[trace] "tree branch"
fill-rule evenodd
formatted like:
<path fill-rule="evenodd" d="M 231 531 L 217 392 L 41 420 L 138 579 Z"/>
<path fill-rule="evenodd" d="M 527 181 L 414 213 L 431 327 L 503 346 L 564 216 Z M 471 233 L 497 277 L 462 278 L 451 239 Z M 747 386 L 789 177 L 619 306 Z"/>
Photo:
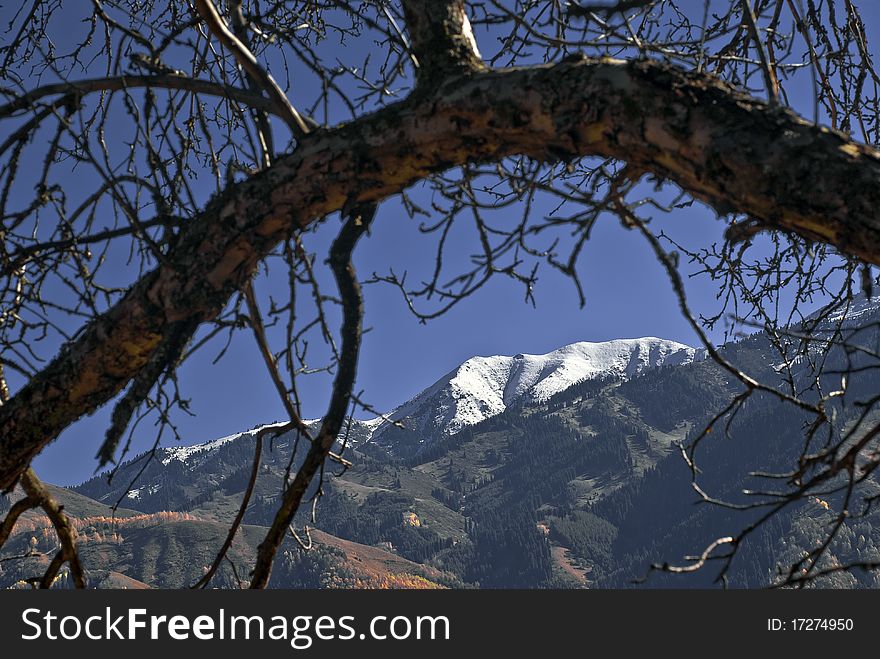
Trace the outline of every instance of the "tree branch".
<path fill-rule="evenodd" d="M 0 549 L 10 536 L 19 517 L 26 512 L 36 507 L 39 505 L 27 496 L 19 500 L 11 507 L 3 521 L 0 525 Z"/>
<path fill-rule="evenodd" d="M 278 158 L 271 168 L 228 188 L 180 230 L 179 239 L 158 268 L 144 276 L 117 304 L 92 322 L 0 410 L 0 489 L 9 489 L 37 453 L 75 420 L 112 398 L 143 368 L 176 322 L 187 319 L 195 324 L 216 317 L 232 293 L 242 289 L 263 257 L 292 232 L 343 208 L 349 199 L 357 205 L 381 201 L 426 177 L 469 162 L 496 160 L 519 154 L 550 162 L 592 155 L 616 158 L 670 180 L 723 214 L 734 211 L 750 215 L 765 228 L 793 232 L 874 264 L 880 263 L 880 154 L 840 134 L 808 123 L 787 110 L 769 106 L 707 75 L 685 72 L 670 65 L 648 60 L 633 62 L 571 58 L 556 65 L 468 74 L 344 125 L 306 136 L 295 152 Z"/>
<path fill-rule="evenodd" d="M 111 423 L 106 432 L 105 438 L 96 455 L 99 470 L 112 461 L 120 442 L 135 412 L 147 398 L 151 390 L 160 380 L 164 374 L 174 371 L 180 358 L 198 326 L 191 322 L 183 321 L 174 329 L 169 328 L 159 348 L 153 352 L 149 361 L 136 375 L 129 389 L 116 404 L 111 415 Z"/>
<path fill-rule="evenodd" d="M 281 426 L 266 426 L 255 433 L 255 445 L 254 454 L 250 476 L 237 513 L 229 529 L 225 540 L 208 571 L 190 588 L 198 589 L 207 587 L 223 561 L 226 557 L 234 539 L 247 511 L 256 483 L 259 473 L 264 435 L 272 433 L 277 436 L 296 428 L 295 423 L 291 422 Z"/>
<path fill-rule="evenodd" d="M 229 50 L 251 79 L 257 82 L 269 95 L 274 101 L 275 106 L 284 110 L 283 118 L 298 141 L 310 132 L 308 127 L 303 119 L 274 79 L 257 61 L 253 54 L 229 29 L 219 14 L 212 0 L 193 0 L 196 9 L 211 31 L 228 51 Z"/>
<path fill-rule="evenodd" d="M 272 127 L 265 112 L 255 109 L 251 109 L 262 149 L 262 164 L 264 168 L 270 166 L 275 154 L 274 141 Z M 251 46 L 247 30 L 247 25 L 242 6 L 242 0 L 229 0 L 227 4 L 233 29 L 233 33 L 241 44 L 248 52 L 252 53 Z M 260 94 L 260 81 L 252 76 L 242 67 L 243 76 L 248 90 L 254 93 Z"/>
<path fill-rule="evenodd" d="M 363 301 L 361 289 L 351 262 L 351 254 L 359 238 L 368 230 L 377 208 L 373 203 L 351 209 L 345 224 L 331 247 L 328 262 L 334 274 L 342 302 L 343 321 L 341 332 L 342 344 L 330 401 L 320 429 L 294 479 L 283 495 L 281 504 L 265 539 L 260 543 L 250 588 L 265 588 L 268 584 L 274 558 L 286 535 L 303 497 L 315 475 L 321 468 L 339 435 L 349 407 L 356 374 L 362 331 Z"/>
<path fill-rule="evenodd" d="M 457 74 L 465 74 L 483 69 L 483 63 L 476 43 L 463 0 L 404 0 L 402 3 L 413 53 L 418 65 L 417 76 L 420 85 Z"/>
<path fill-rule="evenodd" d="M 146 88 L 163 88 L 230 99 L 248 106 L 272 113 L 284 119 L 287 111 L 274 100 L 251 93 L 246 90 L 209 81 L 173 74 L 161 74 L 159 75 L 124 75 L 90 79 L 72 82 L 61 82 L 42 86 L 21 95 L 0 107 L 0 119 L 10 117 L 15 113 L 27 109 L 37 102 L 47 97 L 61 95 L 64 99 L 71 97 L 78 98 L 90 93 L 119 91 L 127 89 Z M 62 105 L 68 101 L 62 100 Z"/>
<path fill-rule="evenodd" d="M 768 100 L 771 105 L 776 105 L 780 102 L 778 98 L 779 92 L 779 85 L 775 75 L 766 49 L 762 41 L 755 14 L 752 8 L 751 0 L 741 0 L 743 19 L 747 25 L 749 34 L 755 45 L 759 60 L 768 96 Z"/>
<path fill-rule="evenodd" d="M 62 508 L 54 499 L 36 475 L 33 470 L 29 468 L 21 475 L 21 485 L 28 498 L 42 509 L 49 518 L 57 534 L 61 548 L 54 558 L 41 583 L 41 588 L 47 588 L 51 586 L 62 564 L 67 561 L 76 588 L 81 589 L 86 588 L 86 581 L 84 571 L 80 562 L 76 546 L 76 531 L 70 523 Z"/>

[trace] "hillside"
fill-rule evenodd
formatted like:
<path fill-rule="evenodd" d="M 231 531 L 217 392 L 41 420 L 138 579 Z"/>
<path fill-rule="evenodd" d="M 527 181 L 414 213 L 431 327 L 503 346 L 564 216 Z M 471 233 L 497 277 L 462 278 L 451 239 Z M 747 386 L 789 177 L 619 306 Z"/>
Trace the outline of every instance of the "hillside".
<path fill-rule="evenodd" d="M 226 535 L 227 526 L 219 522 L 201 519 L 192 514 L 163 512 L 122 517 L 97 516 L 71 519 L 78 534 L 80 556 L 91 586 L 110 588 L 179 588 L 195 583 L 206 571 Z M 334 537 L 318 530 L 311 532 L 313 548 L 303 553 L 291 542 L 283 550 L 272 579 L 272 587 L 295 588 L 434 588 L 463 585 L 453 576 L 413 562 L 387 551 Z M 20 522 L 3 552 L 8 556 L 30 556 L 0 563 L 0 587 L 27 587 L 26 580 L 44 572 L 56 547 L 54 533 L 46 518 L 34 516 Z M 241 572 L 221 571 L 212 583 L 212 587 L 233 588 L 246 586 L 247 567 L 254 559 L 257 545 L 265 533 L 265 528 L 246 524 L 240 530 L 229 552 L 229 565 L 236 565 Z M 66 568 L 57 583 L 58 587 L 68 586 Z M 83 499 L 80 495 L 60 497 L 61 502 Z"/>
<path fill-rule="evenodd" d="M 538 386 L 571 371 L 585 353 L 579 343 L 543 360 L 509 357 L 491 391 L 505 404 L 498 412 L 462 425 L 457 432 L 421 433 L 415 425 L 376 436 L 376 422 L 359 422 L 351 470 L 328 477 L 317 510 L 316 548 L 306 553 L 290 542 L 271 582 L 278 587 L 317 586 L 629 587 L 645 576 L 651 562 L 680 562 L 716 538 L 744 528 L 754 515 L 698 503 L 677 447 L 701 429 L 742 387 L 712 360 L 695 359 L 693 350 L 659 342 L 656 351 L 634 348 L 627 358 L 645 366 L 626 369 L 620 356 L 604 360 L 605 371 L 579 372 L 551 395 L 537 394 Z M 238 506 L 250 470 L 254 441 L 252 430 L 196 447 L 171 447 L 122 465 L 112 482 L 100 475 L 69 492 L 70 513 L 85 516 L 87 541 L 84 555 L 94 571 L 112 573 L 107 584 L 124 577 L 153 586 L 177 586 L 196 580 L 211 558 Z M 744 502 L 742 491 L 762 485 L 750 472 L 786 469 L 802 450 L 804 413 L 765 394 L 755 394 L 701 451 L 701 485 L 717 497 Z M 726 578 L 732 587 L 761 587 L 773 582 L 779 566 L 789 564 L 816 542 L 841 503 L 838 495 L 795 503 L 749 538 Z M 296 438 L 286 434 L 267 443 L 254 497 L 231 557 L 240 576 L 247 573 L 254 546 L 273 515 Z M 880 559 L 880 519 L 874 510 L 847 522 L 826 556 L 828 563 Z M 766 336 L 756 334 L 724 346 L 723 356 L 763 381 L 779 381 L 780 365 Z M 834 403 L 837 425 L 843 430 L 862 410 L 851 401 L 866 400 L 880 391 L 880 371 L 866 367 L 851 376 L 847 398 Z M 442 407 L 451 382 L 489 357 L 470 361 L 412 399 L 430 416 L 432 403 Z M 646 587 L 703 587 L 712 585 L 717 570 L 712 566 L 688 576 L 651 575 Z M 91 529 L 89 515 L 121 499 L 130 511 L 119 521 L 121 538 L 107 537 L 110 528 Z M 873 303 L 857 305 L 853 314 L 866 329 L 861 338 L 865 345 L 877 345 L 880 309 Z M 872 573 L 830 575 L 818 585 L 841 587 L 878 586 Z M 232 569 L 225 565 L 214 585 L 235 587 Z M 860 357 L 836 352 L 829 357 L 832 367 Z M 869 494 L 880 487 L 873 475 L 860 486 Z M 517 360 L 530 362 L 528 378 L 514 369 Z M 312 523 L 306 510 L 295 520 L 299 528 Z M 807 363 L 794 363 L 795 378 L 803 376 Z M 127 483 L 144 469 L 134 490 L 126 492 Z M 414 409 L 412 401 L 397 410 Z"/>

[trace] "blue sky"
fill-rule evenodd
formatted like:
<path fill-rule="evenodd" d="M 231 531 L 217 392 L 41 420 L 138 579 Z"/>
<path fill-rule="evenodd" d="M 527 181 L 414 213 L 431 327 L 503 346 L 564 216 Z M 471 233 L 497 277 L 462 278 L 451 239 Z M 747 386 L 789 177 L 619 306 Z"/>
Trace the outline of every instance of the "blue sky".
<path fill-rule="evenodd" d="M 654 335 L 696 345 L 696 338 L 678 310 L 666 276 L 640 234 L 622 229 L 610 216 L 598 225 L 581 259 L 580 269 L 587 302 L 581 310 L 573 283 L 555 271 L 543 268 L 535 291 L 536 307 L 524 303 L 521 285 L 500 277 L 440 318 L 423 324 L 413 317 L 395 289 L 381 285 L 365 287 L 365 333 L 356 389 L 377 409 L 386 411 L 401 403 L 472 355 L 543 353 L 576 341 L 596 341 Z M 222 341 L 195 354 L 180 370 L 181 389 L 192 401 L 192 417 L 178 413 L 175 420 L 186 443 L 199 443 L 286 417 L 250 333 L 239 332 L 222 361 L 212 364 Z M 396 254 L 393 263 L 400 265 L 400 252 L 408 253 L 410 262 L 430 262 L 432 242 L 419 235 L 394 200 L 380 207 L 372 234 L 360 244 L 354 261 L 362 277 L 389 268 L 389 252 Z M 111 408 L 107 406 L 71 427 L 36 460 L 36 468 L 43 478 L 56 483 L 75 483 L 91 476 L 95 467 L 93 457 L 107 427 Z M 723 226 L 708 210 L 696 206 L 662 219 L 666 225 L 679 225 L 696 242 L 706 244 L 718 238 Z M 306 417 L 320 417 L 326 401 L 328 379 L 320 375 L 302 380 L 300 392 Z M 714 291 L 704 279 L 689 282 L 695 309 L 715 310 Z M 147 425 L 136 434 L 132 455 L 151 446 L 155 430 Z M 282 286 L 284 282 L 260 279 L 257 288 L 262 295 Z M 454 247 L 472 251 L 473 243 L 463 243 Z M 325 227 L 327 234 L 338 225 L 334 221 Z"/>
<path fill-rule="evenodd" d="M 377 409 L 389 411 L 472 355 L 543 353 L 572 342 L 656 336 L 696 345 L 697 339 L 680 313 L 663 269 L 639 233 L 622 229 L 613 217 L 601 218 L 579 261 L 579 272 L 585 288 L 586 306 L 580 309 L 573 284 L 557 272 L 545 267 L 539 272 L 535 308 L 524 303 L 521 285 L 500 277 L 440 318 L 421 325 L 410 313 L 397 292 L 388 286 L 365 287 L 366 327 L 356 388 Z M 179 372 L 183 394 L 190 398 L 192 416 L 179 414 L 174 418 L 186 444 L 199 443 L 285 417 L 250 333 L 238 332 L 224 360 L 211 364 L 223 341 L 198 352 Z M 426 275 L 433 261 L 433 240 L 421 235 L 395 199 L 381 205 L 372 232 L 359 246 L 354 260 L 361 277 L 393 268 Z M 37 472 L 47 481 L 63 484 L 77 483 L 93 475 L 95 454 L 107 428 L 111 405 L 72 426 L 35 461 Z M 699 203 L 667 215 L 658 215 L 653 228 L 665 230 L 690 246 L 706 246 L 720 239 L 725 225 Z M 300 384 L 305 417 L 320 417 L 328 395 L 327 377 L 317 376 Z M 718 309 L 714 286 L 703 277 L 687 281 L 692 307 L 708 314 Z M 281 294 L 287 283 L 275 273 L 257 280 L 258 292 Z M 155 430 L 147 425 L 137 432 L 130 456 L 152 445 Z M 338 227 L 338 218 L 330 218 L 310 240 L 325 247 Z M 475 246 L 467 236 L 453 236 L 452 252 L 469 255 Z M 546 202 L 533 210 L 539 214 L 550 212 Z M 513 208 L 506 211 L 515 216 L 521 209 Z M 809 101 L 802 110 L 809 113 Z"/>

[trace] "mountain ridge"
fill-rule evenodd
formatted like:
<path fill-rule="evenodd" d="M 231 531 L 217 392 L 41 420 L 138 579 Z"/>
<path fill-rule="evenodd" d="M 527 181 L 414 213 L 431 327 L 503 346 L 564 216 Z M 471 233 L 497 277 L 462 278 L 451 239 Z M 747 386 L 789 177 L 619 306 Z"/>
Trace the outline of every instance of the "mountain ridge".
<path fill-rule="evenodd" d="M 371 436 L 374 441 L 393 427 L 392 422 L 410 422 L 408 429 L 428 438 L 455 433 L 501 413 L 510 406 L 521 402 L 532 403 L 541 402 L 574 385 L 598 377 L 628 378 L 658 366 L 690 363 L 699 354 L 696 349 L 679 342 L 655 337 L 642 337 L 633 339 L 618 339 L 602 342 L 576 342 L 547 353 L 537 355 L 521 353 L 513 356 L 476 356 L 467 360 L 387 415 L 388 421 L 379 424 Z"/>
<path fill-rule="evenodd" d="M 516 403 L 538 403 L 587 380 L 603 377 L 625 379 L 642 373 L 651 368 L 686 364 L 703 357 L 703 351 L 675 341 L 654 336 L 598 342 L 576 342 L 543 354 L 520 353 L 515 355 L 474 356 L 466 360 L 408 400 L 384 415 L 364 420 L 353 420 L 348 445 L 356 447 L 372 442 L 388 447 L 395 442 L 392 435 L 386 443 L 380 439 L 383 434 L 393 435 L 397 424 L 402 422 L 408 433 L 417 433 L 427 439 L 448 436 L 500 414 Z M 190 445 L 177 445 L 158 448 L 157 458 L 165 465 L 175 460 L 183 463 L 245 436 L 250 436 L 262 429 L 284 423 L 268 423 L 215 439 Z M 321 419 L 306 421 L 307 425 L 317 427 Z M 431 419 L 431 409 L 439 410 Z"/>
<path fill-rule="evenodd" d="M 610 376 L 583 380 L 539 402 L 535 387 L 556 371 L 552 360 L 527 363 L 525 356 L 503 357 L 492 390 L 509 403 L 504 412 L 422 446 L 418 432 L 399 431 L 396 454 L 366 441 L 373 431 L 365 421 L 356 425 L 351 468 L 325 479 L 316 522 L 305 509 L 298 514 L 293 527 L 315 526 L 331 536 L 382 552 L 378 576 L 388 572 L 392 582 L 411 583 L 392 562 L 393 555 L 442 572 L 441 582 L 481 587 L 628 587 L 658 560 L 679 562 L 718 537 L 733 533 L 747 520 L 726 509 L 695 505 L 696 496 L 676 445 L 693 437 L 742 390 L 740 382 L 713 360 L 699 358 L 680 366 L 644 368 L 660 364 L 647 350 L 614 362 L 592 362 Z M 131 534 L 122 552 L 105 545 L 115 537 L 100 529 L 101 548 L 120 557 L 107 568 L 152 586 L 173 582 L 174 575 L 160 575 L 152 564 L 128 563 L 128 553 L 156 547 L 171 556 L 195 542 L 216 546 L 236 512 L 250 475 L 256 430 L 200 446 L 162 449 L 148 465 L 136 460 L 121 465 L 112 483 L 103 475 L 73 489 L 95 503 L 81 502 L 83 511 L 120 501 L 145 515 L 174 510 L 183 517 L 173 531 L 159 525 Z M 701 450 L 701 485 L 724 500 L 742 501 L 743 491 L 758 488 L 757 470 L 777 472 L 790 465 L 802 448 L 805 412 L 759 393 L 725 422 L 725 437 L 707 441 Z M 743 558 L 727 576 L 733 587 L 766 586 L 776 578 L 778 566 L 789 564 L 814 543 L 842 503 L 833 495 L 797 503 L 743 546 Z M 252 539 L 273 519 L 296 441 L 287 433 L 267 443 L 245 522 Z M 849 522 L 831 547 L 828 561 L 880 560 L 880 511 Z M 777 347 L 760 331 L 719 347 L 723 358 L 763 382 L 774 382 Z M 365 549 L 353 548 L 348 555 L 300 552 L 294 546 L 277 577 L 279 586 L 311 586 Z M 857 355 L 848 395 L 858 401 L 880 390 L 880 369 L 860 369 L 869 357 Z M 858 337 L 860 345 L 880 345 L 880 308 L 856 304 L 859 325 L 868 327 Z M 711 587 L 712 567 L 677 581 L 655 574 L 647 586 Z M 838 574 L 821 583 L 838 587 L 878 587 L 880 577 Z M 835 399 L 835 419 L 843 429 L 862 411 Z M 244 546 L 234 559 L 242 572 L 252 557 Z M 844 350 L 829 355 L 832 370 L 849 359 Z M 873 478 L 863 484 L 867 494 L 880 493 L 880 483 Z M 137 477 L 138 496 L 126 498 L 127 484 Z M 448 384 L 442 378 L 433 394 Z"/>

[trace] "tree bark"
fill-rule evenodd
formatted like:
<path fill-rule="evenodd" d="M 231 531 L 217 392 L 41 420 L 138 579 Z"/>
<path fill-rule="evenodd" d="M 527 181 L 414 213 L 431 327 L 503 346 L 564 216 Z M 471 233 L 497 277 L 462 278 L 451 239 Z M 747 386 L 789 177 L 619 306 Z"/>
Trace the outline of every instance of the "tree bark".
<path fill-rule="evenodd" d="M 456 74 L 464 75 L 484 69 L 463 0 L 404 0 L 402 4 L 411 41 L 411 49 L 417 64 L 417 80 L 420 85 L 428 86 Z"/>
<path fill-rule="evenodd" d="M 553 162 L 593 154 L 627 161 L 634 169 L 664 176 L 722 213 L 734 211 L 747 214 L 768 228 L 788 231 L 835 246 L 842 252 L 880 266 L 880 155 L 836 132 L 812 125 L 786 110 L 770 107 L 706 75 L 685 72 L 662 62 L 571 59 L 553 65 L 494 71 L 469 71 L 351 123 L 307 135 L 294 153 L 279 158 L 271 168 L 230 187 L 181 230 L 180 239 L 161 266 L 141 279 L 117 304 L 91 323 L 0 410 L 0 489 L 9 489 L 33 457 L 67 426 L 117 395 L 144 365 L 167 334 L 217 316 L 233 292 L 248 282 L 258 262 L 292 231 L 310 224 L 350 204 L 379 202 L 427 176 L 473 161 L 491 161 L 518 154 Z"/>

